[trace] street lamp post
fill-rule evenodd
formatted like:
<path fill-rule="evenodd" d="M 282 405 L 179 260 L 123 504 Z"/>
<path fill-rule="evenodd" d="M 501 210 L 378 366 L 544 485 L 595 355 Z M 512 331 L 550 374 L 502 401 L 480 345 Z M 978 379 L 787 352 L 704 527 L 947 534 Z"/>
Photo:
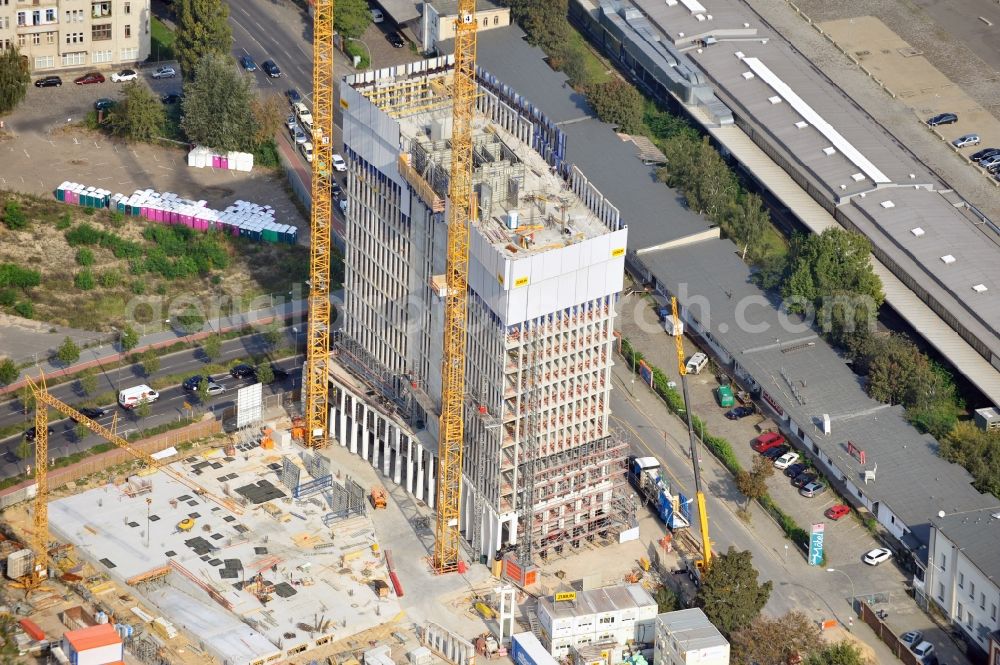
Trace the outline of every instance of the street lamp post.
<path fill-rule="evenodd" d="M 827 572 L 834 572 L 839 573 L 845 576 L 849 581 L 851 585 L 852 593 L 850 604 L 853 612 L 856 596 L 856 592 L 855 585 L 852 578 L 849 574 L 842 570 L 833 568 L 826 568 Z"/>

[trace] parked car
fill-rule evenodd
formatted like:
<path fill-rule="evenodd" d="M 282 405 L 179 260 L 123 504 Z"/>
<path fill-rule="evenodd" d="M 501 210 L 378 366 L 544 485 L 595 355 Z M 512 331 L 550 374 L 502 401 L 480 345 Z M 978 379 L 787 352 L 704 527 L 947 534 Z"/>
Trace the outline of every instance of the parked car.
<path fill-rule="evenodd" d="M 943 113 L 932 117 L 927 120 L 927 125 L 933 127 L 941 125 L 952 124 L 958 121 L 958 117 L 957 114 L 951 113 Z"/>
<path fill-rule="evenodd" d="M 301 128 L 297 124 L 294 128 L 290 129 L 290 135 L 295 144 L 303 144 L 307 142 L 308 138 Z"/>
<path fill-rule="evenodd" d="M 62 81 L 59 76 L 48 76 L 37 79 L 34 83 L 35 87 L 43 88 L 44 87 L 61 87 Z"/>
<path fill-rule="evenodd" d="M 300 152 L 307 162 L 308 163 L 312 163 L 313 159 L 313 145 L 310 141 L 306 141 L 306 142 L 299 144 L 299 148 Z"/>
<path fill-rule="evenodd" d="M 405 46 L 405 42 L 402 36 L 396 31 L 391 31 L 386 34 L 386 38 L 389 43 L 395 48 L 402 48 Z"/>
<path fill-rule="evenodd" d="M 93 420 L 107 415 L 108 410 L 100 407 L 83 407 L 78 409 L 79 413 L 84 416 Z"/>
<path fill-rule="evenodd" d="M 916 646 L 911 649 L 915 655 L 926 663 L 927 658 L 934 654 L 935 646 L 926 640 L 921 642 Z"/>
<path fill-rule="evenodd" d="M 239 364 L 230 369 L 230 374 L 233 378 L 240 379 L 251 379 L 256 380 L 256 371 L 252 366 L 244 364 Z"/>
<path fill-rule="evenodd" d="M 892 558 L 892 552 L 887 548 L 876 548 L 867 552 L 863 557 L 863 562 L 872 566 L 877 566 L 883 562 Z M 922 656 L 927 654 L 917 654 Z"/>
<path fill-rule="evenodd" d="M 828 488 L 826 484 L 816 481 L 812 481 L 799 489 L 800 496 L 801 495 L 808 498 L 812 498 L 825 492 Z"/>
<path fill-rule="evenodd" d="M 699 374 L 708 364 L 708 356 L 702 352 L 696 352 L 687 362 L 685 367 L 687 374 Z"/>
<path fill-rule="evenodd" d="M 826 510 L 824 514 L 827 518 L 836 521 L 841 519 L 850 513 L 850 507 L 844 504 L 835 504 Z"/>
<path fill-rule="evenodd" d="M 179 103 L 183 99 L 183 95 L 179 93 L 168 93 L 161 96 L 161 101 L 163 104 L 170 105 Z"/>
<path fill-rule="evenodd" d="M 996 155 L 1000 155 L 1000 148 L 986 148 L 978 151 L 969 156 L 970 160 L 977 162 L 992 156 Z"/>
<path fill-rule="evenodd" d="M 738 420 L 751 415 L 754 413 L 754 408 L 747 406 L 739 406 L 741 407 L 736 407 L 728 411 L 724 414 L 727 419 L 734 420 Z"/>
<path fill-rule="evenodd" d="M 790 446 L 787 445 L 783 445 L 778 447 L 770 449 L 761 454 L 765 457 L 770 460 L 776 460 L 782 456 L 790 451 Z"/>
<path fill-rule="evenodd" d="M 335 179 L 331 179 L 331 184 L 330 189 L 331 197 L 335 199 L 339 199 L 343 195 L 343 191 L 340 185 Z"/>
<path fill-rule="evenodd" d="M 783 436 L 776 432 L 766 432 L 755 438 L 751 446 L 754 451 L 761 453 L 779 446 L 783 444 L 785 440 Z"/>
<path fill-rule="evenodd" d="M 978 134 L 970 133 L 959 137 L 952 141 L 952 145 L 958 148 L 980 145 L 981 140 Z"/>
<path fill-rule="evenodd" d="M 115 106 L 116 104 L 115 100 L 108 98 L 100 98 L 94 102 L 94 106 L 95 110 L 99 111 L 103 111 L 108 110 Z"/>
<path fill-rule="evenodd" d="M 342 214 L 346 216 L 348 209 L 348 201 L 346 198 L 339 201 L 339 206 Z"/>
<path fill-rule="evenodd" d="M 249 72 L 253 72 L 257 70 L 256 64 L 252 58 L 248 55 L 240 56 L 239 61 L 241 65 L 245 70 Z"/>
<path fill-rule="evenodd" d="M 337 154 L 333 154 L 332 159 L 332 164 L 336 172 L 347 172 L 347 165 L 345 161 L 341 155 Z"/>
<path fill-rule="evenodd" d="M 312 121 L 312 117 L 310 112 L 306 106 L 301 102 L 292 103 L 292 108 L 299 121 L 303 123 L 307 122 L 311 125 Z"/>
<path fill-rule="evenodd" d="M 781 470 L 784 470 L 799 460 L 799 454 L 795 452 L 787 452 L 776 459 L 773 464 L 774 468 Z"/>
<path fill-rule="evenodd" d="M 801 488 L 817 480 L 819 476 L 815 473 L 810 471 L 806 471 L 793 478 L 791 484 L 797 488 Z"/>
<path fill-rule="evenodd" d="M 277 78 L 281 76 L 281 71 L 280 69 L 273 60 L 267 60 L 262 63 L 261 67 L 268 76 L 272 78 Z"/>
<path fill-rule="evenodd" d="M 295 115 L 290 115 L 286 117 L 285 124 L 286 128 L 291 132 L 294 128 L 298 126 L 298 122 Z"/>
<path fill-rule="evenodd" d="M 270 368 L 275 379 L 279 381 L 287 378 L 291 375 L 288 371 L 276 365 L 272 364 L 271 363 Z"/>
<path fill-rule="evenodd" d="M 105 77 L 98 72 L 89 72 L 73 80 L 75 84 L 80 85 L 103 83 L 105 82 Z"/>
<path fill-rule="evenodd" d="M 27 441 L 32 442 L 36 440 L 37 432 L 36 427 L 32 426 L 25 431 L 23 436 Z M 48 435 L 50 436 L 54 434 L 53 428 L 49 426 L 47 430 Z"/>
<path fill-rule="evenodd" d="M 192 375 L 185 380 L 182 384 L 182 388 L 187 391 L 192 392 L 196 391 L 201 382 L 205 378 L 201 375 Z"/>
<path fill-rule="evenodd" d="M 923 641 L 923 633 L 920 631 L 908 631 L 899 638 L 901 642 L 909 648 L 911 648 L 919 644 Z"/>
<path fill-rule="evenodd" d="M 372 18 L 372 23 L 382 23 L 384 20 L 384 15 L 381 9 L 374 8 L 370 10 Z"/>
<path fill-rule="evenodd" d="M 138 74 L 135 70 L 129 69 L 124 69 L 111 75 L 111 80 L 114 82 L 126 82 L 133 81 L 138 79 Z"/>
<path fill-rule="evenodd" d="M 207 394 L 210 396 L 214 396 L 219 394 L 225 391 L 225 387 L 209 378 L 207 389 Z"/>
<path fill-rule="evenodd" d="M 294 105 L 302 100 L 302 97 L 298 90 L 293 88 L 286 90 L 285 95 L 290 105 Z"/>
<path fill-rule="evenodd" d="M 802 463 L 795 463 L 790 466 L 784 470 L 784 474 L 787 478 L 792 479 L 796 477 L 807 470 L 807 466 Z"/>
<path fill-rule="evenodd" d="M 151 75 L 153 79 L 157 79 L 172 78 L 176 77 L 177 73 L 173 67 L 166 66 L 156 69 Z"/>
<path fill-rule="evenodd" d="M 1000 165 L 1000 154 L 998 154 L 993 156 L 985 158 L 979 162 L 979 165 L 991 173 L 995 171 L 997 166 Z"/>

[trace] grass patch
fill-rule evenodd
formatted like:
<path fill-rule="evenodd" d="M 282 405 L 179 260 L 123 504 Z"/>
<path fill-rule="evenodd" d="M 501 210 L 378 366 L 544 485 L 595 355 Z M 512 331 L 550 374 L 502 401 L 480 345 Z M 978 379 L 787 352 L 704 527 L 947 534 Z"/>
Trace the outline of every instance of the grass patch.
<path fill-rule="evenodd" d="M 356 57 L 359 59 L 356 69 L 361 70 L 367 69 L 370 65 L 370 59 L 366 47 L 355 41 L 348 41 L 345 47 L 345 51 L 349 57 L 353 58 Z"/>
<path fill-rule="evenodd" d="M 149 60 L 154 62 L 158 61 L 175 60 L 176 58 L 173 48 L 176 37 L 175 33 L 164 23 L 158 18 L 154 16 L 151 19 L 151 47 Z"/>
<path fill-rule="evenodd" d="M 274 141 L 270 140 L 255 148 L 253 152 L 254 158 L 254 167 L 277 168 L 280 164 L 277 147 Z"/>

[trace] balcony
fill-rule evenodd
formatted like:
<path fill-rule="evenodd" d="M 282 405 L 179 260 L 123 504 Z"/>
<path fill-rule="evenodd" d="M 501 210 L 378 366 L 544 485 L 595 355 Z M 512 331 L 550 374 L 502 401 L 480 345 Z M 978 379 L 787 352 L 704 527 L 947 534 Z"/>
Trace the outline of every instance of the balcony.
<path fill-rule="evenodd" d="M 91 11 L 91 15 L 93 19 L 109 18 L 112 14 L 112 3 L 108 0 L 97 2 L 92 2 Z"/>

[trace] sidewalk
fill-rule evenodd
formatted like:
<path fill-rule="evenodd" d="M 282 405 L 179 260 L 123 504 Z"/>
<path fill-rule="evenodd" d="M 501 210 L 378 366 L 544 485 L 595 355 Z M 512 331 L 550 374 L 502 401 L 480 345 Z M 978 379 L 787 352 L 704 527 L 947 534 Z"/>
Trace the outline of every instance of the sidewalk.
<path fill-rule="evenodd" d="M 308 301 L 302 299 L 279 303 L 267 308 L 207 321 L 200 331 L 188 335 L 176 330 L 161 331 L 142 336 L 137 345 L 129 354 L 141 353 L 146 350 L 170 346 L 179 342 L 194 342 L 205 338 L 214 333 L 224 333 L 250 326 L 263 326 L 278 320 L 299 320 L 304 327 Z M 0 395 L 13 392 L 25 385 L 27 377 L 37 378 L 41 372 L 47 377 L 72 374 L 107 363 L 118 362 L 126 356 L 115 344 L 110 343 L 82 350 L 78 361 L 69 367 L 53 364 L 49 359 L 22 371 L 18 380 L 0 389 Z"/>

